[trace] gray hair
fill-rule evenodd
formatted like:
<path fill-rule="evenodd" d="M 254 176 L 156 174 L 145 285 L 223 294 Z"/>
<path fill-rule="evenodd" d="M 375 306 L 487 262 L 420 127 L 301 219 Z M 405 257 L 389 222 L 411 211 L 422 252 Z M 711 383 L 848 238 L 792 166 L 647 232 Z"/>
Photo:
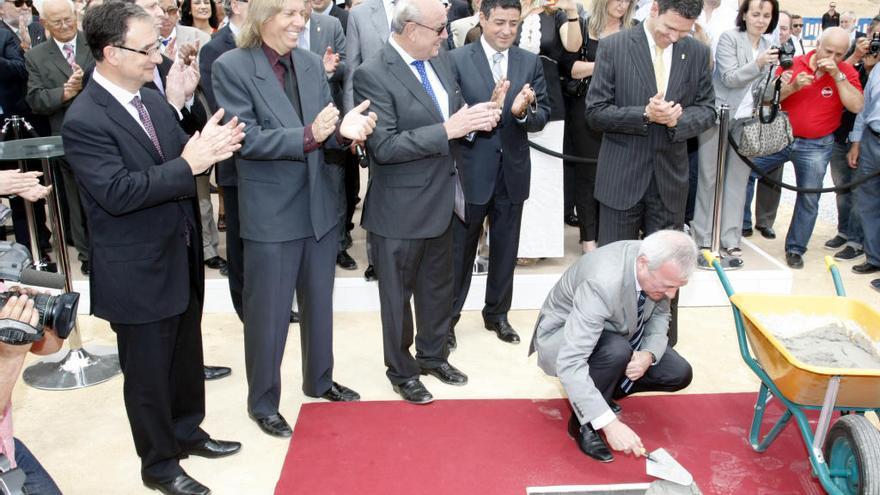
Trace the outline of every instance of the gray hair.
<path fill-rule="evenodd" d="M 853 21 L 857 21 L 858 19 L 857 15 L 854 11 L 849 11 L 843 12 L 840 17 L 842 21 L 844 18 L 849 19 Z"/>
<path fill-rule="evenodd" d="M 222 6 L 224 10 L 226 17 L 231 17 L 234 15 L 233 12 L 231 2 L 232 4 L 232 0 L 223 0 L 222 2 Z"/>
<path fill-rule="evenodd" d="M 644 238 L 640 245 L 638 255 L 643 256 L 648 260 L 648 269 L 654 271 L 667 262 L 673 262 L 680 270 L 683 278 L 689 278 L 696 266 L 698 254 L 696 245 L 691 237 L 683 232 L 675 230 L 661 230 Z"/>
<path fill-rule="evenodd" d="M 391 24 L 391 31 L 397 34 L 401 34 L 408 22 L 419 22 L 421 19 L 421 12 L 417 5 L 412 0 L 397 0 Z"/>

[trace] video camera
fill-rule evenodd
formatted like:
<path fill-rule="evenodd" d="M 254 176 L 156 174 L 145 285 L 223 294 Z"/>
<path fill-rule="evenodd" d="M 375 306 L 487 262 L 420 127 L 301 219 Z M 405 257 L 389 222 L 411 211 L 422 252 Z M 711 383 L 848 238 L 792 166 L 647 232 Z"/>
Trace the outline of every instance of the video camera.
<path fill-rule="evenodd" d="M 793 45 L 789 43 L 784 43 L 780 45 L 772 47 L 772 49 L 776 49 L 778 52 L 779 64 L 782 68 L 786 70 L 791 68 L 793 64 L 793 60 L 795 53 L 795 49 Z"/>
<path fill-rule="evenodd" d="M 76 292 L 67 292 L 56 295 L 40 294 L 30 296 L 34 302 L 34 308 L 38 311 L 39 317 L 37 328 L 16 320 L 8 319 L 0 320 L 0 342 L 16 345 L 23 345 L 41 340 L 44 335 L 44 329 L 53 329 L 59 338 L 66 339 L 74 327 L 80 294 Z M 25 285 L 56 289 L 65 289 L 65 279 L 63 274 L 34 270 L 30 254 L 24 246 L 6 241 L 0 241 L 0 279 Z M 0 309 L 4 306 L 10 297 L 17 295 L 21 292 L 16 287 L 0 293 Z"/>

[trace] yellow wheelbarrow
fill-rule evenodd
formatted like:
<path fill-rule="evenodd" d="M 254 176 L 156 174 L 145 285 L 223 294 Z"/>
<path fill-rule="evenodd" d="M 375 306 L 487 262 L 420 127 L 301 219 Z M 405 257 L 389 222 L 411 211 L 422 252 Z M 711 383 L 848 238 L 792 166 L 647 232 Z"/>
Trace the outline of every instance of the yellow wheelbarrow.
<path fill-rule="evenodd" d="M 788 296 L 761 294 L 735 294 L 719 262 L 706 250 L 703 255 L 716 272 L 731 302 L 741 356 L 749 367 L 761 380 L 749 437 L 752 448 L 758 452 L 764 452 L 793 417 L 807 447 L 812 468 L 827 493 L 837 495 L 880 495 L 880 432 L 863 414 L 869 411 L 880 412 L 880 369 L 831 368 L 808 365 L 798 360 L 756 316 L 802 313 L 828 314 L 857 322 L 875 342 L 880 340 L 880 313 L 860 301 L 846 297 L 836 264 L 827 256 L 826 263 L 834 279 L 837 296 Z M 785 409 L 782 415 L 762 439 L 761 425 L 768 403 L 775 397 Z M 805 410 L 821 410 L 815 432 L 811 429 Z M 831 425 L 834 410 L 842 413 L 841 417 Z"/>

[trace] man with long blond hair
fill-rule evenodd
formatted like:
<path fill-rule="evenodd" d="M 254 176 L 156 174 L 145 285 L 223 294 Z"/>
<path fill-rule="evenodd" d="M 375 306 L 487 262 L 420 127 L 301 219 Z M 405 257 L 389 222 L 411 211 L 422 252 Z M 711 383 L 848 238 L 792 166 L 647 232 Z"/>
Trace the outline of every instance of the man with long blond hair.
<path fill-rule="evenodd" d="M 249 2 L 249 13 L 236 40 L 239 47 L 224 54 L 213 65 L 212 81 L 217 104 L 244 122 L 247 136 L 237 157 L 241 235 L 244 245 L 244 278 L 243 301 L 246 369 L 248 384 L 248 412 L 266 434 L 288 438 L 293 431 L 279 412 L 281 389 L 280 367 L 288 332 L 291 303 L 296 290 L 301 317 L 303 393 L 333 401 L 354 401 L 361 397 L 354 391 L 333 381 L 332 328 L 332 296 L 338 239 L 337 192 L 324 157 L 324 149 L 339 149 L 366 139 L 376 124 L 375 114 L 363 115 L 371 103 L 367 100 L 340 119 L 340 113 L 333 104 L 321 57 L 297 46 L 305 24 L 304 0 L 253 0 Z"/>

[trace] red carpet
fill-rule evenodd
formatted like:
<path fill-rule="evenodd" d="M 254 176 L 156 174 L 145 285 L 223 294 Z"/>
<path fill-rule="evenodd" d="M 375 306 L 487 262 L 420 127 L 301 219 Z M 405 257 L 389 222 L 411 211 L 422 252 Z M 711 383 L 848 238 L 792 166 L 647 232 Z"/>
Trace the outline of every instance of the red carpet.
<path fill-rule="evenodd" d="M 644 461 L 617 454 L 613 463 L 600 464 L 582 455 L 565 431 L 569 412 L 566 400 L 465 400 L 439 401 L 427 406 L 413 406 L 403 402 L 313 403 L 302 406 L 275 494 L 406 495 L 523 495 L 529 486 L 576 485 L 649 482 Z M 748 446 L 747 439 L 756 393 L 735 394 L 674 395 L 629 398 L 621 402 L 623 420 L 639 434 L 649 451 L 663 446 L 691 473 L 704 494 L 824 494 L 811 476 L 805 447 L 793 421 L 764 455 L 756 453 Z M 776 419 L 781 412 L 774 405 L 766 416 Z"/>

